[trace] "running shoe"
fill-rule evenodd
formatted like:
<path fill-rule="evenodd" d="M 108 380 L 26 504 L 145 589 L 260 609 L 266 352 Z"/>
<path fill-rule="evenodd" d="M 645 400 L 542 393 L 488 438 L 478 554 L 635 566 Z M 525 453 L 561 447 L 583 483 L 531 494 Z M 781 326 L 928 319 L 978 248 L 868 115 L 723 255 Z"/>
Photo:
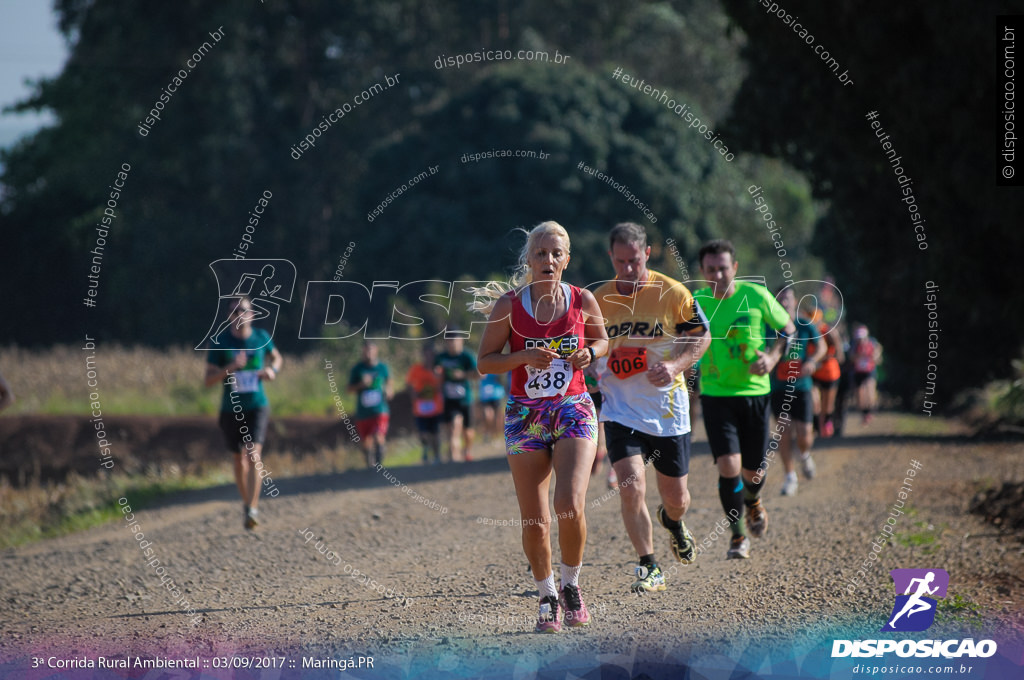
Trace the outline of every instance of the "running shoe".
<path fill-rule="evenodd" d="M 761 502 L 760 498 L 757 498 L 753 505 L 748 506 L 747 511 L 747 526 L 752 536 L 760 538 L 765 534 L 767 523 L 767 514 Z"/>
<path fill-rule="evenodd" d="M 607 478 L 607 485 L 609 489 L 614 489 L 618 486 L 618 482 L 616 473 L 614 469 L 610 467 Z"/>
<path fill-rule="evenodd" d="M 244 527 L 250 530 L 255 528 L 259 524 L 258 519 L 258 511 L 254 508 L 245 508 L 245 516 Z"/>
<path fill-rule="evenodd" d="M 535 632 L 544 633 L 556 633 L 561 631 L 561 624 L 558 618 L 558 613 L 559 606 L 557 597 L 547 596 L 540 600 L 539 617 L 536 625 Z"/>
<path fill-rule="evenodd" d="M 727 559 L 745 559 L 749 558 L 750 540 L 745 536 L 733 536 L 731 542 L 730 548 L 727 552 Z"/>
<path fill-rule="evenodd" d="M 816 465 L 810 454 L 808 454 L 803 458 L 801 460 L 801 468 L 806 479 L 813 479 L 816 473 Z"/>
<path fill-rule="evenodd" d="M 792 496 L 796 495 L 798 487 L 798 479 L 796 473 L 787 473 L 781 491 L 781 495 L 786 496 Z"/>
<path fill-rule="evenodd" d="M 657 516 L 661 525 L 669 531 L 671 538 L 671 545 L 672 551 L 677 560 L 684 564 L 690 564 L 694 561 L 696 556 L 695 547 L 695 541 L 683 522 L 679 521 L 679 527 L 672 529 L 669 525 L 670 520 L 666 514 L 663 506 L 659 505 L 657 509 Z"/>
<path fill-rule="evenodd" d="M 580 627 L 589 625 L 591 617 L 587 608 L 582 599 L 578 586 L 569 584 L 563 588 L 560 595 L 559 602 L 564 611 L 563 617 L 565 625 L 569 627 Z"/>
<path fill-rule="evenodd" d="M 631 587 L 632 592 L 637 593 L 658 591 L 662 591 L 666 590 L 665 577 L 660 567 L 656 565 L 651 568 L 646 567 L 642 565 L 638 565 L 635 569 L 636 579 Z"/>
<path fill-rule="evenodd" d="M 830 420 L 826 420 L 824 427 L 824 431 L 822 435 L 824 438 L 828 438 L 833 437 L 835 433 L 835 429 L 833 424 Z"/>

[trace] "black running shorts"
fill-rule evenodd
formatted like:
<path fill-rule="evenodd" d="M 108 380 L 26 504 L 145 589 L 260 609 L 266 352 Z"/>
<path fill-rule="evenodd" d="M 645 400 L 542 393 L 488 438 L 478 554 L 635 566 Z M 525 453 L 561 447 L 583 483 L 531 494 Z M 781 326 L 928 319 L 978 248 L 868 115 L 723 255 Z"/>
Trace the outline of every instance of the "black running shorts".
<path fill-rule="evenodd" d="M 704 422 L 710 446 L 715 460 L 722 456 L 734 453 L 741 453 L 742 468 L 749 471 L 755 471 L 761 468 L 765 458 L 769 437 L 770 407 L 770 394 L 759 396 L 726 397 L 701 395 Z"/>
<path fill-rule="evenodd" d="M 251 410 L 244 410 L 240 412 L 221 412 L 219 420 L 219 425 L 224 435 L 227 448 L 235 453 L 242 453 L 251 450 L 250 444 L 254 445 L 264 443 L 269 417 L 269 406 Z"/>
<path fill-rule="evenodd" d="M 609 457 L 612 464 L 630 456 L 641 455 L 645 464 L 651 461 L 657 471 L 669 477 L 679 478 L 688 474 L 690 453 L 690 433 L 675 436 L 661 437 L 647 434 L 611 421 L 604 421 L 605 439 Z"/>
<path fill-rule="evenodd" d="M 813 400 L 810 391 L 795 390 L 789 393 L 784 387 L 771 393 L 772 412 L 777 420 L 784 411 L 789 413 L 789 418 L 793 421 L 808 423 L 813 423 Z"/>
<path fill-rule="evenodd" d="M 825 390 L 833 388 L 838 386 L 839 379 L 829 381 L 813 378 L 813 384 L 821 390 Z"/>
<path fill-rule="evenodd" d="M 463 427 L 468 429 L 472 427 L 471 413 L 472 409 L 471 405 L 460 399 L 444 399 L 443 423 L 449 424 L 453 422 L 455 415 L 462 414 L 463 418 Z"/>
<path fill-rule="evenodd" d="M 441 416 L 434 416 L 426 417 L 416 416 L 415 420 L 417 431 L 422 434 L 435 434 L 439 432 L 442 418 Z"/>

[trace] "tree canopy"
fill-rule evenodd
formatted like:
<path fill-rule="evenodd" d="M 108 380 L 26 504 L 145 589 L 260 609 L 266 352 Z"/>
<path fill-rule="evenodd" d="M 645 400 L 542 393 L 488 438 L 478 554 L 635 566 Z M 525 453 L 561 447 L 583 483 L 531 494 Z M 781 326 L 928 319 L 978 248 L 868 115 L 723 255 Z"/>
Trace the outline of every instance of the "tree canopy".
<path fill-rule="evenodd" d="M 1001 328 L 1024 303 L 1009 260 L 1020 235 L 1004 226 L 1021 199 L 986 175 L 993 155 L 981 140 L 994 90 L 992 16 L 952 3 L 891 7 L 793 2 L 789 8 L 854 78 L 845 86 L 807 42 L 761 5 L 704 0 L 579 2 L 423 3 L 407 0 L 230 4 L 193 1 L 151 6 L 102 0 L 58 0 L 55 8 L 73 49 L 62 74 L 42 82 L 20 109 L 51 109 L 58 121 L 1 153 L 0 214 L 12 253 L 8 280 L 34 282 L 5 298 L 4 341 L 32 345 L 76 340 L 82 327 L 102 327 L 105 340 L 160 345 L 196 341 L 208 327 L 215 290 L 208 263 L 233 256 L 247 234 L 246 257 L 289 259 L 298 269 L 297 300 L 301 302 L 306 281 L 329 279 L 350 242 L 354 244 L 343 276 L 359 281 L 501 277 L 515 256 L 514 229 L 552 218 L 565 224 L 573 238 L 571 278 L 583 284 L 611 276 L 603 242 L 609 226 L 625 218 L 648 226 L 656 269 L 682 275 L 665 241 L 673 238 L 691 277 L 698 278 L 693 257 L 702 240 L 720 235 L 735 240 L 745 274 L 763 276 L 772 288 L 782 282 L 779 258 L 751 195 L 759 186 L 778 224 L 798 280 L 834 273 L 852 317 L 869 323 L 887 348 L 890 385 L 909 401 L 919 390 L 928 353 L 923 289 L 926 280 L 942 284 L 943 349 L 941 396 L 1005 373 L 1021 341 Z M 927 224 L 928 249 L 919 251 L 895 180 L 865 114 L 874 109 L 899 149 Z M 612 76 L 618 68 L 687 104 L 736 154 L 729 162 L 672 108 Z M 957 276 L 972 261 L 985 263 L 984 290 L 1006 290 L 1006 296 L 978 295 Z M 461 158 L 497 149 L 534 150 L 545 157 Z M 952 359 L 978 333 L 987 349 L 965 363 Z M 99 266 L 96 308 L 83 304 L 95 266 Z M 300 303 L 284 309 L 283 328 L 299 327 Z M 580 166 L 627 186 L 637 203 Z M 293 330 L 277 337 L 286 348 L 301 348 Z M 107 230 L 100 256 L 96 256 L 98 226 Z"/>

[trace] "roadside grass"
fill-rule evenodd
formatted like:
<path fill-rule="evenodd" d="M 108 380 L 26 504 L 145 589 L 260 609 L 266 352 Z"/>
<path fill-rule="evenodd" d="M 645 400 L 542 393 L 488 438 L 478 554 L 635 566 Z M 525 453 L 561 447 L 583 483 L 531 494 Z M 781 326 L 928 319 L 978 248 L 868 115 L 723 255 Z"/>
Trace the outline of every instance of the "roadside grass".
<path fill-rule="evenodd" d="M 944 623 L 950 623 L 977 631 L 981 631 L 983 624 L 982 612 L 981 607 L 968 598 L 956 593 L 947 593 L 947 597 L 938 600 L 936 615 L 936 621 Z"/>
<path fill-rule="evenodd" d="M 206 462 L 194 471 L 183 472 L 175 462 L 152 466 L 144 474 L 105 473 L 90 478 L 72 472 L 63 481 L 42 483 L 34 480 L 23 486 L 13 487 L 5 477 L 0 477 L 0 550 L 97 527 L 121 517 L 119 498 L 127 498 L 133 509 L 143 509 L 162 499 L 184 491 L 204 489 L 225 485 L 234 486 L 233 464 L 228 459 L 217 462 Z M 290 452 L 274 453 L 265 460 L 276 482 L 293 477 L 335 473 L 364 468 L 365 462 L 361 450 L 353 446 L 334 449 L 325 447 L 314 453 L 297 456 Z M 390 468 L 419 465 L 421 446 L 413 437 L 389 441 L 384 463 Z M 232 499 L 238 493 L 232 488 Z"/>
<path fill-rule="evenodd" d="M 105 474 L 99 477 L 88 478 L 72 473 L 63 482 L 53 482 L 43 485 L 36 483 L 17 488 L 9 486 L 4 478 L 0 491 L 0 549 L 64 535 L 98 526 L 121 516 L 119 498 L 128 498 L 133 508 L 143 508 L 160 498 L 185 490 L 211 487 L 231 481 L 230 471 L 213 468 L 200 474 L 174 474 L 170 469 L 157 476 L 151 473 L 144 475 Z"/>
<path fill-rule="evenodd" d="M 893 420 L 893 431 L 896 436 L 929 437 L 954 436 L 965 432 L 964 428 L 958 423 L 944 418 L 935 417 L 931 418 L 913 413 L 892 412 L 889 414 Z"/>
<path fill-rule="evenodd" d="M 97 349 L 83 350 L 80 345 L 61 345 L 38 351 L 11 346 L 0 348 L 0 366 L 17 400 L 3 415 L 67 415 L 87 417 L 91 401 L 99 399 L 104 415 L 214 416 L 220 407 L 221 388 L 203 386 L 206 353 L 183 346 L 168 348 L 126 347 L 99 343 Z M 95 527 L 120 516 L 117 498 L 128 497 L 134 509 L 147 506 L 160 498 L 184 491 L 234 483 L 231 461 L 204 462 L 199 468 L 184 471 L 172 462 L 136 475 L 106 474 L 89 478 L 73 474 L 61 481 L 30 481 L 16 488 L 0 477 L 0 549 Z M 345 391 L 351 367 L 360 359 L 360 340 L 311 342 L 305 354 L 284 353 L 285 364 L 278 378 L 266 386 L 275 416 L 333 416 L 337 413 L 323 360 L 329 360 L 346 412 L 355 413 L 355 397 Z M 271 459 L 276 480 L 299 475 L 339 472 L 364 466 L 362 454 L 354 447 L 334 450 L 326 448 L 303 456 L 275 452 Z M 404 388 L 404 376 L 420 355 L 422 343 L 390 343 L 379 358 L 389 365 L 396 393 Z M 417 442 L 389 441 L 388 467 L 419 463 Z M 94 370 L 96 386 L 89 386 L 86 373 Z"/>
<path fill-rule="evenodd" d="M 181 346 L 161 349 L 100 344 L 95 350 L 83 350 L 77 346 L 57 346 L 44 350 L 30 350 L 12 346 L 0 348 L 0 367 L 16 398 L 15 402 L 4 415 L 84 415 L 90 412 L 90 393 L 99 397 L 104 415 L 139 415 L 162 416 L 214 415 L 220 406 L 221 388 L 203 386 L 206 353 Z M 351 367 L 359 360 L 361 349 L 360 341 L 327 341 L 311 345 L 305 354 L 284 353 L 284 365 L 279 377 L 265 386 L 276 416 L 306 415 L 328 416 L 336 412 L 323 360 L 331 360 L 335 380 L 347 411 L 354 412 L 354 396 L 345 391 Z M 412 364 L 418 361 L 422 343 L 390 343 L 379 359 L 389 365 L 396 392 L 405 388 L 404 377 Z M 96 387 L 88 384 L 86 370 L 95 371 Z"/>

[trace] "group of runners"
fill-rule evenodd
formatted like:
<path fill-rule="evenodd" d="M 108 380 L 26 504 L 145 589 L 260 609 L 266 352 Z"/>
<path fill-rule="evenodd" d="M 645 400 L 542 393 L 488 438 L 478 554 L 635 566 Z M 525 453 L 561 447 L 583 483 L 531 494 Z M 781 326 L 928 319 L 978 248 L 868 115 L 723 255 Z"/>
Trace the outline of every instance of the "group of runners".
<path fill-rule="evenodd" d="M 733 245 L 725 239 L 706 242 L 698 253 L 701 276 L 708 285 L 691 292 L 684 284 L 646 266 L 652 252 L 642 225 L 618 223 L 609 233 L 609 255 L 616 277 L 592 292 L 561 281 L 571 259 L 569 234 L 556 222 L 544 222 L 529 231 L 509 287 L 493 283 L 475 290 L 473 310 L 489 316 L 475 359 L 460 338 L 447 339 L 442 354 L 425 344 L 421 361 L 406 376 L 426 460 L 440 460 L 442 422 L 446 423 L 452 459 L 471 460 L 471 378 L 510 375 L 504 422 L 506 452 L 522 520 L 522 543 L 539 595 L 538 633 L 591 623 L 579 584 L 587 533 L 585 501 L 591 475 L 597 470 L 599 427 L 619 491 L 623 523 L 637 556 L 632 592 L 665 591 L 666 581 L 656 555 L 652 521 L 647 505 L 647 464 L 653 467 L 659 501 L 654 517 L 667 532 L 672 557 L 686 565 L 696 560 L 697 546 L 684 520 L 690 501 L 688 478 L 691 442 L 690 393 L 686 381 L 699 366 L 700 407 L 718 478 L 718 495 L 732 534 L 726 559 L 749 558 L 751 541 L 765 535 L 769 517 L 761 498 L 772 450 L 778 449 L 786 472 L 783 494 L 796 494 L 796 463 L 808 479 L 816 473 L 810 451 L 815 426 L 828 437 L 844 351 L 860 358 L 858 385 L 872 387 L 881 349 L 864 328 L 856 328 L 849 348 L 820 321 L 802 315 L 791 290 L 781 290 L 777 298 L 762 285 L 736 279 L 739 266 Z M 246 506 L 246 527 L 255 526 L 258 489 L 250 470 L 262 447 L 247 440 L 238 423 L 248 423 L 261 435 L 266 421 L 248 409 L 237 419 L 233 399 L 243 383 L 254 389 L 242 394 L 258 415 L 265 402 L 261 380 L 273 380 L 282 362 L 274 345 L 246 323 L 244 297 L 232 312 L 239 321 L 224 332 L 239 333 L 257 352 L 211 351 L 206 381 L 209 386 L 227 378 L 221 419 L 230 449 L 236 452 L 236 478 Z M 392 380 L 373 343 L 364 344 L 362 361 L 352 369 L 349 388 L 358 398 L 356 420 L 368 464 L 381 461 Z M 560 561 L 558 588 L 552 567 L 550 486 L 553 472 Z M 863 401 L 865 420 L 875 404 Z"/>
<path fill-rule="evenodd" d="M 506 450 L 523 522 L 523 544 L 540 597 L 537 631 L 548 632 L 588 624 L 591 620 L 578 583 L 586 537 L 585 496 L 597 453 L 598 423 L 603 423 L 607 454 L 619 483 L 622 518 L 638 560 L 631 588 L 635 593 L 665 590 L 665 577 L 655 554 L 652 521 L 646 505 L 646 464 L 653 466 L 660 502 L 654 516 L 667 531 L 673 557 L 686 565 L 696 558 L 696 543 L 683 520 L 689 505 L 690 417 L 686 375 L 700 361 L 702 411 L 719 478 L 719 496 L 733 535 L 726 558 L 748 558 L 751 537 L 764 536 L 768 515 L 761 501 L 769 439 L 770 375 L 798 334 L 790 313 L 762 286 L 736 280 L 738 265 L 732 244 L 722 239 L 705 244 L 699 252 L 701 272 L 710 285 L 692 293 L 681 283 L 646 266 L 651 253 L 643 227 L 632 223 L 617 224 L 609 235 L 609 254 L 616 277 L 592 293 L 560 281 L 570 261 L 570 239 L 563 226 L 547 221 L 530 230 L 508 293 L 496 285 L 478 289 L 476 310 L 490 314 L 477 356 L 481 374 L 512 372 L 510 395 L 506 410 Z M 560 587 L 556 588 L 551 563 L 549 489 L 552 471 L 555 475 L 554 504 L 560 551 Z M 583 375 L 590 370 L 602 396 L 599 416 Z M 769 345 L 764 329 L 766 324 L 777 331 L 779 340 Z"/>
<path fill-rule="evenodd" d="M 471 450 L 475 437 L 473 421 L 473 383 L 479 377 L 475 356 L 465 348 L 462 337 L 446 338 L 443 352 L 436 354 L 433 345 L 428 342 L 423 345 L 421 361 L 411 367 L 406 377 L 406 384 L 410 394 L 418 435 L 423 446 L 422 460 L 424 464 L 436 464 L 442 461 L 442 428 L 447 439 L 448 461 L 473 461 Z M 500 384 L 480 384 L 480 392 L 486 391 L 489 403 L 502 398 L 497 393 Z M 485 413 L 485 433 L 489 431 Z M 494 407 L 492 402 L 492 418 Z"/>

